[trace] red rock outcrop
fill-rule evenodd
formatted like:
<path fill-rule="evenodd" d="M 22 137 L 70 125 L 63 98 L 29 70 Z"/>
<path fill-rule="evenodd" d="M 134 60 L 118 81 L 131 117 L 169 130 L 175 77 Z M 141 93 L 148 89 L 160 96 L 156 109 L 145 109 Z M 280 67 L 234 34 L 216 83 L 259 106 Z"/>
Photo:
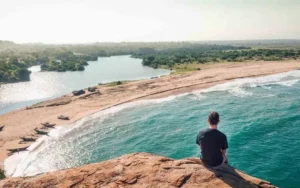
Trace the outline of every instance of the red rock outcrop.
<path fill-rule="evenodd" d="M 176 160 L 147 153 L 134 153 L 110 160 L 75 168 L 56 171 L 39 175 L 33 177 L 17 178 L 10 178 L 0 181 L 0 187 L 7 188 L 20 187 L 24 188 L 59 187 L 90 187 L 113 188 L 121 188 L 125 187 L 144 188 L 156 187 L 163 188 L 183 187 L 187 188 L 194 187 L 239 187 L 243 188 L 252 187 L 265 187 L 270 188 L 275 186 L 263 180 L 250 176 L 227 165 L 224 165 L 220 168 L 216 170 L 209 169 L 203 165 L 199 159 L 195 158 Z"/>

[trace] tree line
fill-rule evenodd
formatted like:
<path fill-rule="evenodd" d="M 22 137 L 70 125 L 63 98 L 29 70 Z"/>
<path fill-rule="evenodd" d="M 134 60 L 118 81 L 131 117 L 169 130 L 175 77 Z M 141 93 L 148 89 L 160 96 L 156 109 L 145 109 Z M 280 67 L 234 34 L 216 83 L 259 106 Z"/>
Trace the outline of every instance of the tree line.
<path fill-rule="evenodd" d="M 297 59 L 300 55 L 300 50 L 295 48 L 290 50 L 284 49 L 252 49 L 251 47 L 223 44 L 222 45 L 194 42 L 144 42 L 128 43 L 124 42 L 120 43 L 99 43 L 87 44 L 65 45 L 28 44 L 18 44 L 8 41 L 0 41 L 0 82 L 10 82 L 29 81 L 31 72 L 27 69 L 34 65 L 41 65 L 41 71 L 55 71 L 59 72 L 70 71 L 83 71 L 88 64 L 88 61 L 93 61 L 100 57 L 118 55 L 131 55 L 137 58 L 141 58 L 143 65 L 155 68 L 162 67 L 172 69 L 175 65 L 186 64 L 202 64 L 210 62 L 241 62 L 250 60 L 255 61 L 261 60 L 266 61 L 290 59 Z"/>
<path fill-rule="evenodd" d="M 202 64 L 210 62 L 233 62 L 256 61 L 278 61 L 288 59 L 296 59 L 300 58 L 300 50 L 294 50 L 266 49 L 258 49 L 256 50 L 247 48 L 239 47 L 235 49 L 222 49 L 218 48 L 214 48 L 203 50 L 198 49 L 198 50 L 193 49 L 189 50 L 184 48 L 180 49 L 171 50 L 155 51 L 140 52 L 135 54 L 135 57 L 143 59 L 143 65 L 148 66 L 155 68 L 162 66 L 166 66 L 171 69 L 177 64 L 184 64 L 188 63 Z"/>
<path fill-rule="evenodd" d="M 42 51 L 36 51 L 32 52 L 24 51 L 8 50 L 0 52 L 0 81 L 5 83 L 12 82 L 29 81 L 31 72 L 28 68 L 35 65 L 41 65 L 41 71 L 55 71 L 59 72 L 72 71 L 83 71 L 85 66 L 88 65 L 88 61 L 93 61 L 97 60 L 97 56 L 88 55 L 84 54 L 76 54 L 68 50 L 63 48 L 57 49 L 46 49 Z"/>

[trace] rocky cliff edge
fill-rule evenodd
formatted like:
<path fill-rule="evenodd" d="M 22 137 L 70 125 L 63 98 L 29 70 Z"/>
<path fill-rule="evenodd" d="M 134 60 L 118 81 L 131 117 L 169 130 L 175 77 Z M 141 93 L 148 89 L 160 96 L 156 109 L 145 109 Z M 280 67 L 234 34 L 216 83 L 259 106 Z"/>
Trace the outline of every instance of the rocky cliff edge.
<path fill-rule="evenodd" d="M 61 187 L 90 187 L 113 188 L 121 188 L 125 187 L 144 188 L 152 187 L 167 188 L 186 187 L 184 188 L 203 187 L 239 187 L 243 188 L 254 187 L 262 187 L 271 188 L 275 187 L 268 182 L 248 175 L 229 166 L 225 165 L 215 171 L 204 166 L 198 158 L 191 158 L 176 160 L 147 153 L 133 153 L 117 158 L 102 162 L 69 169 L 61 170 L 43 174 L 32 177 L 18 178 L 8 178 L 0 181 L 0 187 L 7 188 L 13 188 L 18 187 L 22 188 Z"/>

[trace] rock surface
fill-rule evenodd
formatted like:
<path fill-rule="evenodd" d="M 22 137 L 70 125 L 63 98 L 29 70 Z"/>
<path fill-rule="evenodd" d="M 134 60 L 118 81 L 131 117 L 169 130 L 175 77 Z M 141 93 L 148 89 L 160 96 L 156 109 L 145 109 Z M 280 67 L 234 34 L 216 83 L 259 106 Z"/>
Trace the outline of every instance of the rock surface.
<path fill-rule="evenodd" d="M 253 177 L 234 169 L 228 165 L 224 165 L 217 170 L 210 169 L 204 166 L 198 158 L 191 158 L 179 160 L 175 160 L 147 153 L 133 153 L 114 159 L 94 164 L 87 165 L 80 167 L 42 174 L 33 177 L 21 178 L 10 178 L 0 181 L 0 187 L 6 188 L 17 187 L 23 188 L 60 187 L 92 187 L 115 188 L 132 187 L 137 188 L 160 187 L 168 188 L 183 187 L 239 187 L 243 188 L 254 187 L 265 187 L 270 188 L 275 186 L 263 180 Z"/>

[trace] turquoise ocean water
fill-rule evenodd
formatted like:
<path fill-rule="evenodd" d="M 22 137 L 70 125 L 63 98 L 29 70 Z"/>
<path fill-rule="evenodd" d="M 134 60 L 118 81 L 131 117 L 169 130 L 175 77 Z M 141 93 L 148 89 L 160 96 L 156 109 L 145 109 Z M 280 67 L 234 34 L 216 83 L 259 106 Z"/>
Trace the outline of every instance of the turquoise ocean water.
<path fill-rule="evenodd" d="M 31 146 L 30 151 L 15 155 L 5 161 L 5 167 L 9 175 L 18 176 L 29 175 L 91 163 L 109 159 L 133 152 L 149 152 L 177 159 L 188 157 L 199 157 L 199 150 L 195 142 L 196 136 L 199 130 L 207 127 L 207 116 L 210 111 L 215 110 L 221 114 L 221 121 L 219 129 L 227 135 L 229 144 L 229 164 L 251 175 L 267 180 L 280 187 L 300 187 L 300 181 L 300 82 L 300 70 L 291 72 L 258 78 L 240 79 L 200 91 L 179 96 L 173 96 L 162 99 L 143 101 L 127 104 L 94 114 L 66 127 L 61 127 L 51 132 L 50 137 L 41 138 L 37 144 Z"/>

